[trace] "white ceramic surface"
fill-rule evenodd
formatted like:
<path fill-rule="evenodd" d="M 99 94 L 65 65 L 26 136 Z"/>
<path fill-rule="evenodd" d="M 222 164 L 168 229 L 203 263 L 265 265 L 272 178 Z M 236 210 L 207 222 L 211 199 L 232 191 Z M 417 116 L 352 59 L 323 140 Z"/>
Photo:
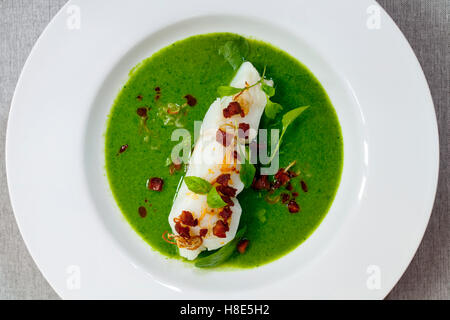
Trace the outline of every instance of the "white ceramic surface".
<path fill-rule="evenodd" d="M 7 174 L 13 208 L 23 237 L 37 265 L 58 294 L 65 298 L 149 298 L 168 299 L 223 298 L 271 299 L 322 298 L 383 298 L 400 278 L 416 251 L 426 227 L 433 204 L 438 174 L 438 136 L 433 104 L 424 75 L 409 45 L 391 19 L 371 0 L 234 1 L 172 0 L 160 1 L 81 0 L 69 2 L 52 21 L 35 46 L 24 68 L 15 92 L 7 132 Z M 306 65 L 322 83 L 336 108 L 344 135 L 344 170 L 337 196 L 325 220 L 306 242 L 285 257 L 257 269 L 227 272 L 198 270 L 177 261 L 168 260 L 150 248 L 128 225 L 114 201 L 105 176 L 103 147 L 106 118 L 116 94 L 127 79 L 129 70 L 139 62 L 166 45 L 191 35 L 219 31 L 233 32 L 267 41 L 288 52 Z M 380 29 L 370 29 L 366 23 L 380 10 Z M 73 23 L 79 11 L 79 30 Z"/>

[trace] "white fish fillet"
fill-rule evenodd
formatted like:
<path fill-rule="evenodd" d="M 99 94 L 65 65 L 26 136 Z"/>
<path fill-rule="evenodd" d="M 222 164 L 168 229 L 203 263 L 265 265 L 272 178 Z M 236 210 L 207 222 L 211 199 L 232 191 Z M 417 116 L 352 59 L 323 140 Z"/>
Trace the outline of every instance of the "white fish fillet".
<path fill-rule="evenodd" d="M 239 103 L 246 112 L 245 117 L 235 115 L 227 119 L 223 115 L 223 110 L 233 100 L 233 96 L 219 98 L 212 103 L 204 118 L 200 131 L 200 135 L 190 159 L 186 176 L 196 176 L 211 182 L 224 173 L 230 173 L 231 179 L 228 185 L 236 189 L 238 194 L 243 190 L 244 186 L 238 175 L 240 164 L 224 164 L 225 155 L 232 157 L 233 148 L 224 146 L 216 140 L 216 134 L 219 128 L 230 126 L 236 127 L 241 123 L 246 123 L 250 125 L 250 141 L 256 137 L 260 120 L 268 99 L 259 84 L 241 93 Z M 235 205 L 230 207 L 232 211 L 232 215 L 229 221 L 229 230 L 224 238 L 220 238 L 214 235 L 212 229 L 217 221 L 222 218 L 219 215 L 219 209 L 211 209 L 207 204 L 206 195 L 201 195 L 191 192 L 183 181 L 181 185 L 169 215 L 169 222 L 174 234 L 178 235 L 175 229 L 174 218 L 178 217 L 183 211 L 190 211 L 195 219 L 200 219 L 197 227 L 190 227 L 190 236 L 199 234 L 200 229 L 207 228 L 209 233 L 204 237 L 201 246 L 194 250 L 179 248 L 180 255 L 190 260 L 195 259 L 201 251 L 218 249 L 230 241 L 235 237 L 242 211 L 237 198 L 231 198 Z M 230 85 L 237 88 L 243 88 L 256 83 L 261 79 L 259 73 L 250 62 L 244 62 L 239 69 Z M 234 166 L 237 170 L 229 172 L 225 172 L 229 168 Z M 270 81 L 266 81 L 270 85 L 274 84 Z"/>

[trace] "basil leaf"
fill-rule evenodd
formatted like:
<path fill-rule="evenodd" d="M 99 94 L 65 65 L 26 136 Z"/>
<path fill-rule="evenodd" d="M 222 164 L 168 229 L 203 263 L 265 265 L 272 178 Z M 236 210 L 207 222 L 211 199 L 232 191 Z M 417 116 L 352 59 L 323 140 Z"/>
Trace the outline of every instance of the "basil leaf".
<path fill-rule="evenodd" d="M 218 86 L 217 93 L 218 93 L 220 97 L 228 96 L 232 96 L 242 91 L 243 89 L 233 87 L 229 86 L 220 86 L 219 88 Z"/>
<path fill-rule="evenodd" d="M 267 102 L 265 109 L 265 114 L 267 118 L 271 119 L 275 119 L 276 116 L 283 108 L 280 104 L 272 102 L 272 101 L 268 99 Z"/>
<path fill-rule="evenodd" d="M 252 185 L 253 179 L 255 175 L 256 169 L 254 165 L 250 163 L 242 163 L 240 169 L 240 173 L 239 171 L 240 178 L 246 188 L 250 187 Z"/>
<path fill-rule="evenodd" d="M 212 186 L 210 182 L 201 178 L 193 176 L 187 176 L 183 179 L 186 184 L 189 190 L 197 194 L 207 194 L 212 188 Z"/>
<path fill-rule="evenodd" d="M 228 203 L 224 202 L 220 195 L 217 191 L 216 188 L 211 188 L 207 195 L 207 203 L 210 208 L 221 208 L 226 206 L 227 204 Z"/>
<path fill-rule="evenodd" d="M 275 88 L 271 86 L 270 86 L 264 82 L 262 82 L 261 85 L 261 89 L 265 92 L 268 97 L 271 97 L 275 95 Z"/>
<path fill-rule="evenodd" d="M 246 226 L 245 226 L 239 230 L 236 235 L 234 239 L 221 248 L 215 252 L 206 257 L 198 258 L 195 264 L 196 267 L 203 268 L 208 268 L 215 267 L 223 263 L 230 258 L 235 251 L 236 247 L 239 242 L 243 237 L 246 231 Z"/>
<path fill-rule="evenodd" d="M 282 122 L 283 127 L 282 132 L 282 136 L 285 131 L 286 131 L 288 126 L 304 112 L 309 106 L 303 106 L 305 107 L 300 107 L 292 110 L 283 115 Z"/>

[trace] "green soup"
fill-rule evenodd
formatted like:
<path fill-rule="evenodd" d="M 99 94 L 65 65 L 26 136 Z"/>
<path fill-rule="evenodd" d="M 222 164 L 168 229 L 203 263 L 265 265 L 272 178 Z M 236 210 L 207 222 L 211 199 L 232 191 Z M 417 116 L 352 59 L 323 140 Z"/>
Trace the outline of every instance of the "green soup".
<path fill-rule="evenodd" d="M 266 77 L 275 81 L 276 94 L 270 100 L 280 103 L 284 109 L 275 120 L 269 120 L 263 115 L 259 128 L 281 128 L 281 116 L 290 109 L 307 105 L 311 106 L 288 129 L 283 139 L 280 150 L 280 166 L 284 167 L 295 160 L 299 176 L 292 180 L 292 192 L 298 193 L 296 200 L 301 209 L 298 213 L 291 214 L 285 205 L 274 196 L 267 201 L 267 191 L 257 191 L 249 188 L 237 195 L 242 208 L 240 225 L 246 224 L 247 228 L 245 236 L 250 241 L 245 254 L 236 253 L 226 262 L 226 266 L 245 268 L 259 266 L 279 258 L 297 247 L 311 235 L 324 218 L 334 199 L 340 180 L 343 163 L 343 141 L 340 127 L 336 113 L 323 87 L 307 68 L 288 54 L 266 43 L 228 33 L 218 33 L 194 36 L 175 43 L 161 50 L 142 62 L 131 71 L 129 79 L 118 95 L 110 113 L 106 136 L 105 156 L 107 174 L 114 197 L 127 220 L 136 231 L 152 248 L 169 257 L 180 259 L 177 247 L 164 241 L 161 234 L 170 230 L 168 218 L 177 188 L 185 172 L 168 165 L 167 160 L 178 141 L 171 141 L 171 135 L 176 126 L 187 128 L 193 137 L 195 120 L 202 120 L 211 103 L 217 98 L 217 87 L 229 84 L 236 71 L 236 64 L 222 50 L 227 43 L 237 43 L 244 48 L 244 59 L 251 62 L 261 74 L 266 67 Z M 187 106 L 182 114 L 173 117 L 167 116 L 167 107 L 173 104 L 186 105 L 187 97 L 195 97 L 194 106 Z M 152 177 L 160 177 L 164 180 L 163 191 L 157 192 L 149 189 L 146 182 Z M 147 111 L 147 118 L 142 117 L 143 107 Z"/>

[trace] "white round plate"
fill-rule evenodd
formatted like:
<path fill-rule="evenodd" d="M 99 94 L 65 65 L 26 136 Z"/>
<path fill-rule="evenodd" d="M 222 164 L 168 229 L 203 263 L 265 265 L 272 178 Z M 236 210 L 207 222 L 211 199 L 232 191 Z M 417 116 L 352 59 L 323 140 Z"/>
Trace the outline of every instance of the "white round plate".
<path fill-rule="evenodd" d="M 14 95 L 7 132 L 7 170 L 10 193 L 16 218 L 27 247 L 44 276 L 62 298 L 253 299 L 353 298 L 358 299 L 384 298 L 406 269 L 421 240 L 432 209 L 438 177 L 438 133 L 432 100 L 421 67 L 406 40 L 389 16 L 372 0 L 337 1 L 333 0 L 220 1 L 72 0 L 56 15 L 35 46 L 24 68 Z M 129 70 L 139 62 L 166 45 L 191 35 L 222 31 L 233 32 L 267 41 L 288 52 L 306 65 L 318 78 L 328 93 L 338 113 L 344 135 L 344 170 L 337 196 L 325 220 L 305 243 L 281 259 L 257 269 L 224 272 L 199 270 L 154 252 L 131 228 L 122 216 L 110 192 L 104 169 L 104 135 L 107 116 L 117 93 L 127 79 Z"/>

